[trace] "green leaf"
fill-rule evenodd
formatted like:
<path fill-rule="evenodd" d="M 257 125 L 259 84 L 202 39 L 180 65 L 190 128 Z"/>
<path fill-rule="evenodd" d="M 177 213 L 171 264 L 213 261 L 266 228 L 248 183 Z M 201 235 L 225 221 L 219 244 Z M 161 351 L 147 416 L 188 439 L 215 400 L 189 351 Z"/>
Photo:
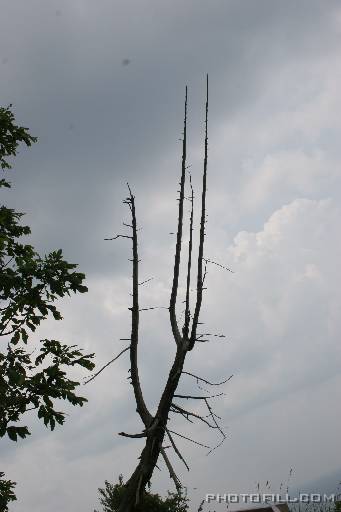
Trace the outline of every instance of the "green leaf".
<path fill-rule="evenodd" d="M 14 334 L 11 339 L 11 343 L 15 345 L 17 344 L 20 338 L 20 332 L 18 329 Z"/>
<path fill-rule="evenodd" d="M 12 368 L 8 370 L 8 375 L 10 384 L 14 384 L 19 386 L 24 383 L 25 379 L 25 375 L 21 370 L 21 372 L 16 369 L 12 369 Z"/>
<path fill-rule="evenodd" d="M 28 339 L 28 335 L 25 329 L 23 328 L 22 327 L 20 331 L 21 333 L 22 339 L 24 343 L 27 343 Z"/>
<path fill-rule="evenodd" d="M 12 426 L 11 426 L 7 428 L 7 433 L 9 437 L 12 441 L 17 441 L 17 428 Z"/>
<path fill-rule="evenodd" d="M 1 179 L 0 182 L 0 187 L 2 187 L 11 188 L 11 184 L 4 179 Z"/>
<path fill-rule="evenodd" d="M 1 512 L 8 512 L 8 503 L 17 499 L 13 491 L 14 487 L 16 486 L 16 482 L 13 482 L 9 480 L 5 480 L 3 477 L 6 475 L 2 472 L 0 472 L 0 508 Z"/>
<path fill-rule="evenodd" d="M 59 311 L 58 312 L 55 308 L 52 312 L 53 316 L 55 320 L 62 320 L 63 318 Z"/>
<path fill-rule="evenodd" d="M 53 403 L 50 399 L 48 395 L 43 395 L 43 399 L 47 406 L 52 408 L 53 407 Z"/>
<path fill-rule="evenodd" d="M 31 435 L 26 426 L 24 427 L 16 427 L 17 434 L 22 438 L 25 438 L 29 435 Z"/>
<path fill-rule="evenodd" d="M 26 321 L 27 326 L 34 332 L 36 329 L 36 327 L 32 322 Z"/>

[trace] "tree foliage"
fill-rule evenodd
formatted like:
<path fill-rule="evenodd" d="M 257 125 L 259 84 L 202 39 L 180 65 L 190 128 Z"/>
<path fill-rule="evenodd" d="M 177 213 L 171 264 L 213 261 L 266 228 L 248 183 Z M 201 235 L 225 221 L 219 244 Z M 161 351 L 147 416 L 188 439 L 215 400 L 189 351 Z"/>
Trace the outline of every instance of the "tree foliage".
<path fill-rule="evenodd" d="M 164 499 L 157 494 L 145 491 L 141 502 L 137 507 L 135 512 L 184 512 L 188 511 L 188 499 L 184 496 L 177 493 L 168 492 L 168 496 Z M 103 508 L 103 512 L 117 512 L 121 503 L 126 490 L 123 480 L 123 476 L 119 475 L 119 481 L 116 485 L 105 480 L 105 488 L 99 488 L 100 498 L 100 502 Z"/>
<path fill-rule="evenodd" d="M 64 424 L 65 413 L 56 409 L 55 400 L 60 399 L 65 400 L 74 405 L 82 406 L 87 399 L 76 394 L 75 390 L 80 383 L 69 378 L 66 370 L 71 367 L 80 366 L 91 371 L 94 367 L 92 360 L 94 354 L 85 354 L 75 345 L 69 346 L 53 339 L 40 339 L 38 352 L 28 349 L 29 337 L 50 314 L 56 320 L 62 320 L 61 315 L 55 304 L 56 300 L 70 294 L 87 292 L 87 288 L 83 283 L 85 274 L 74 271 L 77 265 L 69 263 L 64 259 L 61 249 L 41 257 L 32 246 L 23 242 L 21 238 L 32 233 L 29 227 L 21 224 L 22 214 L 1 204 L 0 209 L 0 437 L 8 436 L 13 442 L 30 434 L 26 425 L 22 423 L 24 414 L 30 410 L 36 410 L 38 416 L 52 431 L 57 423 Z M 23 141 L 28 147 L 37 140 L 29 134 L 27 128 L 16 126 L 10 104 L 8 108 L 0 108 L 0 164 L 2 170 L 11 169 L 8 158 L 16 155 L 18 144 Z M 7 492 L 11 488 L 6 480 L 0 480 L 1 489 Z M 5 179 L 0 179 L 0 187 L 11 187 L 10 183 Z"/>
<path fill-rule="evenodd" d="M 4 475 L 5 476 L 3 472 L 0 472 L 0 512 L 8 512 L 8 504 L 10 501 L 14 501 L 17 499 L 15 495 L 13 490 L 16 484 L 16 482 L 11 482 L 13 481 L 3 479 Z"/>

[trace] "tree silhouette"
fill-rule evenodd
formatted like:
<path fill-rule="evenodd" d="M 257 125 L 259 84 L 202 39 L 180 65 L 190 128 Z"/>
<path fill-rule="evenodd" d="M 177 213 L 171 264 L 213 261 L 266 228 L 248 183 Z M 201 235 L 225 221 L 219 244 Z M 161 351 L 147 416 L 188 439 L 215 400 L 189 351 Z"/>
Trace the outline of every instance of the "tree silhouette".
<path fill-rule="evenodd" d="M 230 379 L 215 383 L 184 370 L 185 357 L 191 352 L 198 342 L 207 341 L 208 333 L 198 333 L 199 319 L 208 264 L 214 262 L 204 258 L 204 249 L 206 214 L 207 172 L 208 150 L 208 76 L 206 79 L 205 139 L 204 144 L 204 162 L 202 179 L 201 212 L 197 266 L 195 307 L 192 315 L 190 304 L 190 293 L 192 266 L 193 238 L 193 214 L 194 194 L 190 178 L 190 201 L 191 207 L 189 223 L 189 240 L 188 247 L 184 323 L 180 330 L 176 312 L 178 293 L 183 233 L 186 174 L 187 140 L 187 86 L 185 96 L 184 129 L 182 143 L 182 157 L 175 252 L 173 278 L 169 308 L 169 315 L 172 333 L 176 346 L 176 353 L 155 414 L 151 414 L 146 404 L 140 384 L 137 351 L 139 339 L 139 328 L 140 312 L 147 308 L 141 309 L 139 305 L 139 285 L 139 268 L 137 216 L 134 196 L 128 184 L 129 195 L 123 202 L 129 207 L 132 223 L 125 225 L 131 229 L 131 235 L 119 234 L 106 240 L 125 238 L 132 240 L 132 296 L 131 319 L 131 333 L 128 346 L 117 356 L 105 366 L 106 367 L 128 350 L 130 354 L 130 377 L 135 397 L 137 411 L 144 425 L 144 429 L 141 433 L 133 434 L 122 432 L 118 435 L 131 438 L 145 438 L 145 443 L 137 467 L 125 485 L 125 490 L 117 512 L 128 512 L 137 511 L 143 497 L 145 488 L 151 478 L 159 457 L 161 455 L 175 484 L 177 491 L 181 493 L 182 485 L 166 452 L 164 443 L 167 438 L 170 446 L 189 470 L 189 467 L 175 441 L 176 436 L 186 439 L 202 446 L 206 446 L 190 438 L 172 430 L 168 426 L 170 413 L 179 414 L 191 423 L 198 421 L 217 431 L 221 437 L 218 447 L 227 437 L 218 423 L 219 418 L 213 410 L 209 399 L 223 394 L 184 395 L 176 393 L 181 376 L 185 374 L 199 382 L 211 386 L 220 386 Z M 201 400 L 208 411 L 205 415 L 194 412 L 176 403 L 182 400 Z M 88 381 L 88 382 L 97 376 L 103 368 Z"/>

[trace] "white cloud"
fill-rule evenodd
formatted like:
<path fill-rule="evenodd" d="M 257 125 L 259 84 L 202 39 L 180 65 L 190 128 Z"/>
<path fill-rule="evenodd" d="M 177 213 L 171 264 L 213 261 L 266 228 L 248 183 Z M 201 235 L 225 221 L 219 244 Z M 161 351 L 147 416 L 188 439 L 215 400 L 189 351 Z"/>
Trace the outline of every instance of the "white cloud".
<path fill-rule="evenodd" d="M 338 372 L 341 363 L 340 324 L 337 313 L 341 307 L 341 293 L 339 288 L 341 248 L 339 233 L 341 214 L 339 207 L 330 199 L 320 200 L 297 199 L 273 213 L 259 232 L 239 232 L 226 252 L 226 259 L 236 273 L 226 280 L 212 272 L 212 282 L 208 284 L 221 299 L 220 305 L 213 317 L 207 317 L 215 325 L 224 322 L 224 331 L 233 341 L 226 353 L 230 368 L 237 373 L 238 382 L 231 397 L 227 400 L 226 405 L 233 414 L 257 405 L 258 401 L 268 400 L 318 381 L 329 379 Z M 227 310 L 228 322 L 221 318 L 221 307 Z M 213 349 L 213 359 L 219 349 Z M 208 300 L 214 300 L 209 292 Z"/>
<path fill-rule="evenodd" d="M 245 162 L 245 170 L 249 178 L 246 182 L 241 192 L 241 203 L 246 210 L 255 211 L 260 205 L 269 201 L 293 194 L 305 195 L 320 194 L 323 189 L 327 185 L 331 186 L 337 177 L 341 175 L 338 164 L 329 157 L 327 153 L 321 150 L 314 150 L 312 153 L 301 150 L 282 150 L 265 156 L 262 162 L 258 165 L 251 161 Z"/>

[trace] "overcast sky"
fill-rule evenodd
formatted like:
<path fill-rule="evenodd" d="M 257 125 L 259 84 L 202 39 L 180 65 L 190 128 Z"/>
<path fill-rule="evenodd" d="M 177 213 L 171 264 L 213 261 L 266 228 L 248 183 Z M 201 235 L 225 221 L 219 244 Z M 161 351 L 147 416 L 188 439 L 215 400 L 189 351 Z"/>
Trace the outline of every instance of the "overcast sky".
<path fill-rule="evenodd" d="M 2 191 L 4 203 L 26 213 L 25 220 L 32 228 L 31 243 L 42 253 L 62 247 L 65 257 L 86 274 L 89 293 L 62 301 L 63 322 L 45 321 L 35 338 L 51 337 L 95 352 L 99 367 L 124 348 L 130 327 L 130 248 L 128 240 L 103 241 L 123 229 L 129 213 L 121 201 L 126 197 L 128 180 L 136 196 L 142 278 L 155 277 L 141 289 L 141 306 L 168 306 L 175 244 L 177 196 L 180 167 L 185 85 L 189 86 L 188 115 L 188 154 L 198 206 L 203 157 L 205 77 L 209 73 L 209 146 L 206 256 L 232 269 L 233 274 L 210 264 L 202 314 L 206 332 L 224 333 L 227 337 L 197 346 L 186 361 L 186 369 L 213 381 L 235 375 L 224 388 L 226 396 L 215 399 L 214 406 L 229 434 L 224 445 L 207 457 L 207 450 L 180 439 L 179 444 L 191 468 L 189 474 L 173 453 L 169 456 L 193 499 L 192 512 L 207 492 L 248 492 L 270 480 L 275 491 L 293 467 L 293 487 L 340 469 L 341 303 L 340 269 L 341 165 L 341 4 L 335 0 L 242 0 L 178 1 L 2 0 L 0 27 L 0 106 L 12 105 L 17 121 L 40 139 L 32 148 L 21 147 L 11 172 L 12 190 Z M 142 442 L 117 436 L 118 431 L 138 432 L 141 427 L 128 380 L 127 354 L 81 390 L 90 402 L 81 409 L 63 407 L 69 414 L 66 424 L 52 433 L 32 418 L 27 418 L 33 436 L 17 443 L 1 440 L 1 469 L 18 484 L 13 512 L 92 512 L 105 479 L 116 482 L 121 472 L 127 479 L 136 466 Z M 155 410 L 175 349 L 166 309 L 158 309 L 142 314 L 139 358 L 144 392 L 150 409 Z M 205 444 L 214 445 L 218 438 L 200 426 L 175 421 L 173 428 Z M 162 463 L 151 484 L 155 493 L 174 488 Z M 183 376 L 180 389 L 198 392 L 190 377 Z"/>

